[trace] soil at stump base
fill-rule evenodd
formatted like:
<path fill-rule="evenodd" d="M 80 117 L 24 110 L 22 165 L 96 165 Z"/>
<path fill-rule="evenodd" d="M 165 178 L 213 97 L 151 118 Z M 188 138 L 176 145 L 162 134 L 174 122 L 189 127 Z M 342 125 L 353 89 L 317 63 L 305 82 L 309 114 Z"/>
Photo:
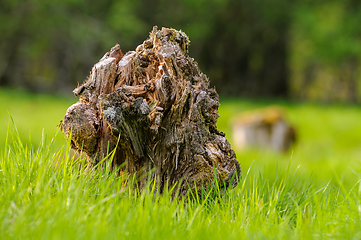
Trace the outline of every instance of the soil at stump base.
<path fill-rule="evenodd" d="M 209 81 L 206 75 L 201 72 L 193 58 L 188 56 L 189 38 L 184 32 L 171 29 L 154 27 L 149 38 L 134 50 L 123 54 L 118 44 L 102 57 L 99 62 L 95 64 L 89 77 L 84 83 L 73 91 L 75 95 L 79 97 L 79 101 L 68 109 L 62 123 L 62 131 L 71 138 L 72 148 L 86 153 L 90 168 L 95 165 L 116 147 L 112 164 L 117 167 L 125 162 L 124 169 L 131 174 L 143 172 L 152 172 L 150 177 L 156 179 L 157 187 L 161 193 L 167 181 L 169 186 L 180 183 L 181 195 L 184 195 L 189 188 L 200 191 L 202 187 L 206 187 L 216 178 L 221 187 L 235 186 L 239 180 L 241 172 L 239 164 L 229 142 L 225 139 L 225 134 L 217 130 L 219 98 L 215 89 L 209 88 Z M 140 185 L 144 184 L 148 179 L 140 179 Z"/>

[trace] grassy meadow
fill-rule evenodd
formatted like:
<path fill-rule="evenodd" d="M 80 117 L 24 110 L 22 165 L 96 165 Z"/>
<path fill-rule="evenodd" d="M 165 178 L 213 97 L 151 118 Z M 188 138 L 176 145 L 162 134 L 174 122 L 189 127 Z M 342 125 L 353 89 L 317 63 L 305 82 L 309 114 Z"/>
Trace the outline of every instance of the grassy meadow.
<path fill-rule="evenodd" d="M 236 188 L 211 192 L 203 197 L 190 200 L 186 203 L 182 200 L 170 200 L 172 188 L 163 195 L 158 195 L 151 182 L 143 192 L 138 192 L 132 188 L 132 176 L 118 176 L 107 169 L 97 170 L 91 175 L 85 175 L 83 168 L 65 161 L 55 170 L 54 163 L 58 157 L 69 152 L 69 145 L 60 132 L 56 134 L 58 125 L 68 107 L 77 100 L 73 98 L 30 93 L 0 88 L 0 239 L 192 239 L 361 239 L 361 120 L 361 110 L 360 106 L 322 105 L 309 103 L 231 99 L 221 99 L 219 129 L 227 134 L 227 138 L 231 141 L 230 119 L 239 112 L 272 105 L 280 105 L 286 109 L 288 118 L 297 128 L 297 143 L 289 153 L 282 154 L 264 150 L 249 149 L 242 151 L 235 149 L 242 168 L 242 180 Z"/>

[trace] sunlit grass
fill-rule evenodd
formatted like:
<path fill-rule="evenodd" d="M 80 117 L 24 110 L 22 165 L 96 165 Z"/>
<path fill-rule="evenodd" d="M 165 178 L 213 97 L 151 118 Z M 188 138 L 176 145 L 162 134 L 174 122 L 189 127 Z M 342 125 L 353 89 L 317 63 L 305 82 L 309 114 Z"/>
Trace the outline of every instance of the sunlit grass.
<path fill-rule="evenodd" d="M 54 139 L 57 126 L 68 106 L 77 100 L 64 98 L 29 94 L 21 92 L 0 90 L 1 109 L 0 133 L 0 239 L 124 239 L 241 239 L 357 239 L 361 238 L 361 148 L 360 108 L 353 106 L 323 106 L 301 103 L 269 102 L 238 100 L 221 100 L 219 127 L 231 141 L 231 132 L 228 123 L 230 117 L 238 112 L 277 103 L 287 108 L 288 118 L 298 128 L 298 142 L 291 152 L 285 154 L 251 149 L 237 152 L 237 157 L 241 164 L 243 178 L 236 188 L 223 191 L 217 189 L 201 198 L 172 200 L 171 191 L 159 196 L 151 182 L 140 192 L 132 187 L 132 176 L 120 175 L 115 172 L 100 168 L 85 175 L 85 164 L 82 159 L 63 161 L 57 168 L 54 163 L 60 156 L 69 155 L 70 146 L 59 132 Z"/>
<path fill-rule="evenodd" d="M 306 239 L 331 237 L 337 239 L 361 236 L 361 224 L 360 211 L 361 203 L 359 183 L 355 183 L 353 188 L 346 188 L 339 179 L 335 185 L 329 183 L 316 187 L 313 182 L 314 177 L 306 176 L 300 168 L 293 169 L 289 163 L 278 167 L 271 178 L 262 171 L 255 175 L 250 174 L 250 169 L 244 169 L 243 179 L 236 188 L 223 191 L 215 191 L 203 198 L 190 199 L 186 202 L 182 200 L 172 200 L 171 191 L 159 196 L 151 182 L 140 192 L 133 187 L 131 176 L 115 174 L 116 172 L 99 168 L 85 175 L 85 166 L 79 167 L 79 163 L 63 162 L 57 170 L 53 164 L 59 154 L 69 151 L 69 143 L 58 151 L 44 139 L 36 150 L 25 146 L 12 130 L 8 139 L 10 144 L 1 153 L 0 170 L 0 238 L 35 239 L 103 239 L 128 237 L 134 239 L 212 239 L 235 239 L 244 238 L 258 239 L 267 238 L 284 239 L 301 238 Z"/>
<path fill-rule="evenodd" d="M 19 131 L 19 134 L 23 142 L 32 144 L 33 145 L 38 145 L 41 141 L 43 129 L 46 135 L 50 137 L 54 136 L 58 125 L 62 119 L 66 111 L 67 107 L 76 102 L 77 98 L 55 96 L 43 94 L 32 94 L 21 90 L 3 89 L 0 88 L 0 146 L 4 146 L 5 137 L 7 126 L 10 122 L 10 115 L 14 120 Z M 60 133 L 56 139 L 56 145 L 58 146 L 62 145 L 64 141 L 63 137 Z"/>
<path fill-rule="evenodd" d="M 308 174 L 314 173 L 316 176 L 315 183 L 324 183 L 330 180 L 335 184 L 335 175 L 342 176 L 343 181 L 350 186 L 360 178 L 355 172 L 361 173 L 361 123 L 361 109 L 359 106 L 325 105 L 321 105 L 306 103 L 275 101 L 248 101 L 234 99 L 236 100 L 223 100 L 219 110 L 220 118 L 218 124 L 221 130 L 227 133 L 226 137 L 232 142 L 232 131 L 230 125 L 230 119 L 235 115 L 243 111 L 259 108 L 271 105 L 279 105 L 285 108 L 288 121 L 296 127 L 297 137 L 297 142 L 288 153 L 283 154 L 265 150 L 251 149 L 237 151 L 237 157 L 243 167 L 248 168 L 253 161 L 267 172 L 270 177 L 277 165 L 283 165 L 291 159 L 293 167 L 299 166 Z M 260 169 L 254 170 L 253 175 Z"/>

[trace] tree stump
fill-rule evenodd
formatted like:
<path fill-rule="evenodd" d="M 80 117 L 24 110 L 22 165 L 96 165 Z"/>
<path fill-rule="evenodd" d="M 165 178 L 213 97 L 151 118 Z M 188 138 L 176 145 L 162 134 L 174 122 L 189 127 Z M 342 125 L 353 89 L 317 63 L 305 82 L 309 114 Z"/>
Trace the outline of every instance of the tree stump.
<path fill-rule="evenodd" d="M 206 187 L 216 178 L 220 187 L 235 186 L 240 178 L 240 166 L 232 149 L 224 134 L 217 130 L 219 99 L 217 92 L 209 86 L 209 81 L 206 75 L 201 72 L 193 58 L 188 56 L 189 39 L 187 35 L 181 31 L 165 28 L 159 30 L 155 26 L 149 38 L 137 47 L 135 51 L 129 51 L 124 56 L 118 44 L 102 57 L 99 62 L 95 64 L 89 77 L 84 83 L 73 91 L 75 95 L 79 97 L 79 101 L 68 109 L 63 120 L 61 129 L 66 136 L 71 138 L 72 148 L 86 153 L 89 166 L 93 166 L 106 157 L 108 153 L 116 148 L 112 163 L 114 167 L 124 164 L 124 170 L 132 174 L 154 170 L 151 176 L 156 179 L 158 189 L 161 193 L 167 181 L 170 186 L 181 182 L 181 195 L 185 194 L 188 189 Z M 146 180 L 142 179 L 139 184 L 144 184 Z"/>
<path fill-rule="evenodd" d="M 265 108 L 243 113 L 233 118 L 233 143 L 236 148 L 241 149 L 249 147 L 254 147 L 262 149 L 270 149 L 281 152 L 287 152 L 296 141 L 296 130 L 285 118 L 285 114 L 282 108 L 274 106 L 272 106 Z"/>

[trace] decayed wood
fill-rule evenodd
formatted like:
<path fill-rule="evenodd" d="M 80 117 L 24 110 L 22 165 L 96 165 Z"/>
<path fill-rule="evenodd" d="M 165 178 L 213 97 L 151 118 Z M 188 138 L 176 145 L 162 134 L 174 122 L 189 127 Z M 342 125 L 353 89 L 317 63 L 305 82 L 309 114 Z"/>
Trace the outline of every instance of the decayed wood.
<path fill-rule="evenodd" d="M 254 111 L 245 112 L 233 118 L 233 143 L 236 148 L 241 149 L 249 147 L 253 147 L 263 149 L 270 149 L 281 152 L 287 152 L 295 142 L 296 138 L 296 130 L 285 118 L 283 108 L 273 106 L 262 109 L 258 109 Z"/>
<path fill-rule="evenodd" d="M 241 173 L 240 166 L 232 149 L 224 134 L 218 131 L 216 125 L 218 118 L 219 97 L 215 90 L 210 88 L 208 78 L 200 71 L 196 62 L 188 56 L 189 39 L 183 32 L 172 29 L 163 28 L 159 31 L 155 26 L 149 38 L 136 48 L 136 51 L 131 51 L 123 55 L 118 44 L 109 51 L 93 68 L 91 74 L 86 82 L 74 90 L 74 94 L 79 97 L 79 102 L 71 106 L 67 111 L 62 124 L 62 131 L 69 137 L 72 130 L 71 139 L 72 147 L 77 150 L 85 152 L 88 156 L 89 166 L 96 164 L 115 148 L 118 143 L 113 161 L 114 166 L 124 164 L 127 171 L 132 174 L 155 169 L 152 176 L 156 176 L 158 188 L 161 192 L 166 182 L 171 185 L 181 182 L 182 195 L 190 188 L 206 186 L 216 177 L 221 187 L 236 185 Z"/>

